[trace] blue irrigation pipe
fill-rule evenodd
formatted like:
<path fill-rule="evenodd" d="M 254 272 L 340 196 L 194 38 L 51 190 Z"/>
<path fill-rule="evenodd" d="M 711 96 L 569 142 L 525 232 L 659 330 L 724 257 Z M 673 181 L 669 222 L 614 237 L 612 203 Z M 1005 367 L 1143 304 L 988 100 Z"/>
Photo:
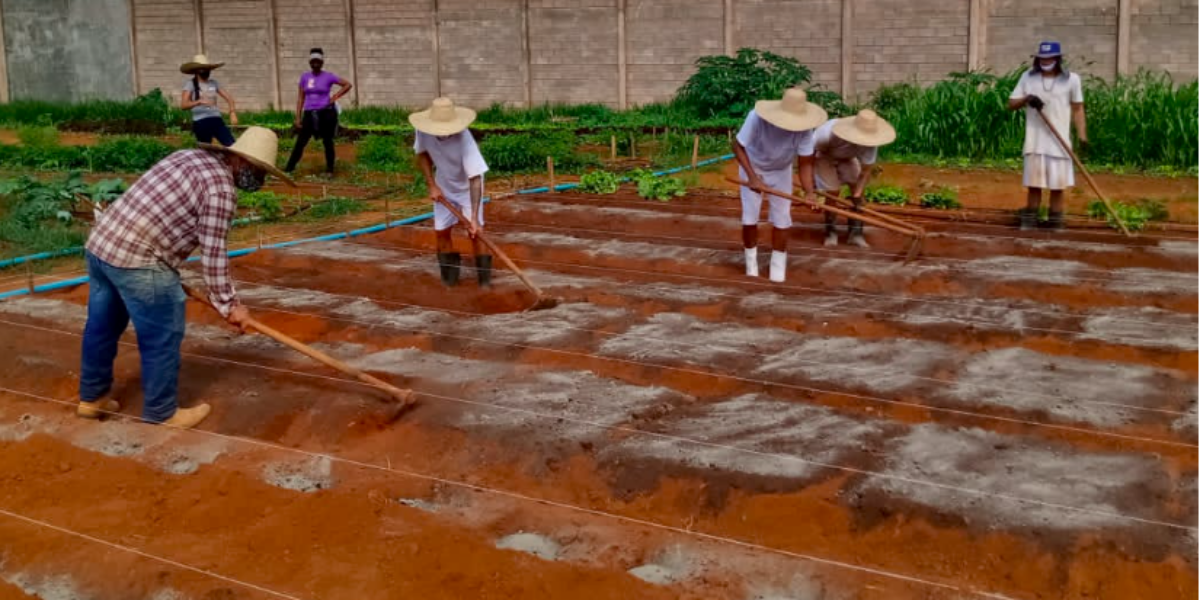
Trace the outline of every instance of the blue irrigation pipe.
<path fill-rule="evenodd" d="M 230 251 L 227 256 L 234 258 L 247 255 L 260 250 L 284 248 L 305 243 L 328 241 L 333 241 L 375 233 L 392 227 L 408 225 L 431 219 L 433 215 L 432 211 L 392 222 L 358 229 L 315 237 L 288 241 L 257 247 Z M 31 290 L 27 288 L 0 293 L 0 300 L 32 293 L 46 292 L 88 283 L 88 276 L 81 277 L 36 286 Z M 728 154 L 722 156 L 704 160 L 697 163 L 697 167 L 705 166 L 732 159 L 734 155 Z M 691 169 L 691 165 L 654 172 L 654 176 L 663 176 Z M 518 190 L 518 194 L 544 193 L 550 190 L 548 186 Z M 578 187 L 578 183 L 566 183 L 554 186 L 557 192 Z M 201 257 L 190 257 L 186 262 L 199 261 Z M 79 251 L 83 248 L 73 248 L 69 251 Z M 490 202 L 490 198 L 483 198 L 484 203 Z M 19 257 L 26 260 L 31 257 Z"/>

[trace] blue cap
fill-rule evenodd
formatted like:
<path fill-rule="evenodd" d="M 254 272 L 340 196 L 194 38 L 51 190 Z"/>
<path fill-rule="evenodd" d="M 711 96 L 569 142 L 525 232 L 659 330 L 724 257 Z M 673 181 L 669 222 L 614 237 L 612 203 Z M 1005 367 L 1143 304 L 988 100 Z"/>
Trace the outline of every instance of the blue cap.
<path fill-rule="evenodd" d="M 1060 43 L 1055 41 L 1043 41 L 1038 46 L 1038 52 L 1034 55 L 1038 58 L 1045 58 L 1058 57 L 1062 55 L 1062 52 Z"/>

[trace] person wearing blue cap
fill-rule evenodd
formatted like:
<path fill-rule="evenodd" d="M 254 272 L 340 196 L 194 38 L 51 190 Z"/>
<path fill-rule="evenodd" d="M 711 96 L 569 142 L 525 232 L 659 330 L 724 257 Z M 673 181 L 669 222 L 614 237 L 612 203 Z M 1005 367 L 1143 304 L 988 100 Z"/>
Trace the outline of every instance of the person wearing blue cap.
<path fill-rule="evenodd" d="M 1039 44 L 1030 70 L 1023 74 L 1009 98 L 1009 110 L 1026 109 L 1026 127 L 1023 151 L 1024 157 L 1024 170 L 1023 183 L 1028 189 L 1026 206 L 1019 214 L 1019 226 L 1022 231 L 1036 228 L 1043 189 L 1050 189 L 1050 203 L 1047 227 L 1058 232 L 1065 229 L 1063 190 L 1074 185 L 1074 166 L 1067 148 L 1063 147 L 1044 121 L 1031 111 L 1040 111 L 1069 145 L 1070 141 L 1070 125 L 1073 120 L 1079 141 L 1085 148 L 1088 143 L 1081 80 L 1077 74 L 1068 72 L 1063 65 L 1063 53 L 1059 42 L 1045 41 Z"/>

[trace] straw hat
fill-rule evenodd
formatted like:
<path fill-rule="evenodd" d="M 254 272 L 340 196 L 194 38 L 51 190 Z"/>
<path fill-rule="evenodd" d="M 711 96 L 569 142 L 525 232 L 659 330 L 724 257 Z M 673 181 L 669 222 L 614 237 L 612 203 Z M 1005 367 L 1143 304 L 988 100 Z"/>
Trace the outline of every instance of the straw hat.
<path fill-rule="evenodd" d="M 845 118 L 839 119 L 833 124 L 832 131 L 838 138 L 857 145 L 869 147 L 876 147 L 885 145 L 894 141 L 896 137 L 895 129 L 887 122 L 870 109 L 864 109 L 852 118 Z"/>
<path fill-rule="evenodd" d="M 180 67 L 180 71 L 185 74 L 191 74 L 195 71 L 205 69 L 211 70 L 219 68 L 226 63 L 214 63 L 209 60 L 205 54 L 196 54 L 190 62 L 186 62 Z"/>
<path fill-rule="evenodd" d="M 476 112 L 470 109 L 456 106 L 451 99 L 443 97 L 434 100 L 430 109 L 408 115 L 409 120 L 415 129 L 426 134 L 441 136 L 453 135 L 466 129 L 476 119 Z"/>
<path fill-rule="evenodd" d="M 816 128 L 828 120 L 827 112 L 820 107 L 808 101 L 806 92 L 798 88 L 791 88 L 785 91 L 782 100 L 763 100 L 756 102 L 754 109 L 758 116 L 771 124 L 788 131 L 798 132 Z"/>
<path fill-rule="evenodd" d="M 247 128 L 231 147 L 227 148 L 219 145 L 207 143 L 199 143 L 198 147 L 207 150 L 235 154 L 290 185 L 295 186 L 294 181 L 275 166 L 278 149 L 278 142 L 276 134 L 272 131 L 262 127 L 253 126 Z"/>

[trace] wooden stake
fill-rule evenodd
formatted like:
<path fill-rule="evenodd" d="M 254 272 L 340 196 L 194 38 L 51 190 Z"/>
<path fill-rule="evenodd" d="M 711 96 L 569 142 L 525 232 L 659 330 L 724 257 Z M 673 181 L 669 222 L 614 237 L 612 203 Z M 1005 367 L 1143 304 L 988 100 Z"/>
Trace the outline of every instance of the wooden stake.
<path fill-rule="evenodd" d="M 631 135 L 630 138 L 630 158 L 636 158 L 636 141 L 635 136 Z"/>
<path fill-rule="evenodd" d="M 33 266 L 32 261 L 28 261 L 26 264 L 28 283 L 29 294 L 33 294 L 35 290 L 35 282 Z"/>
<path fill-rule="evenodd" d="M 617 145 L 615 135 L 610 136 L 610 146 L 611 144 L 610 153 L 610 160 L 615 161 L 617 154 Z"/>
<path fill-rule="evenodd" d="M 322 198 L 327 200 L 328 198 L 328 191 L 327 186 L 323 185 L 322 188 Z"/>
<path fill-rule="evenodd" d="M 554 164 L 553 157 L 547 155 L 547 168 L 549 175 L 549 192 L 553 193 L 556 192 L 555 174 L 554 169 Z"/>
<path fill-rule="evenodd" d="M 384 203 L 385 201 L 385 229 L 390 228 L 391 219 L 390 202 L 390 196 L 385 196 Z"/>
<path fill-rule="evenodd" d="M 698 164 L 699 139 L 699 135 L 695 135 L 694 137 L 692 157 L 691 166 L 694 171 L 697 168 Z"/>
<path fill-rule="evenodd" d="M 263 238 L 261 224 L 260 220 L 256 225 L 257 247 L 260 251 L 263 247 Z"/>

